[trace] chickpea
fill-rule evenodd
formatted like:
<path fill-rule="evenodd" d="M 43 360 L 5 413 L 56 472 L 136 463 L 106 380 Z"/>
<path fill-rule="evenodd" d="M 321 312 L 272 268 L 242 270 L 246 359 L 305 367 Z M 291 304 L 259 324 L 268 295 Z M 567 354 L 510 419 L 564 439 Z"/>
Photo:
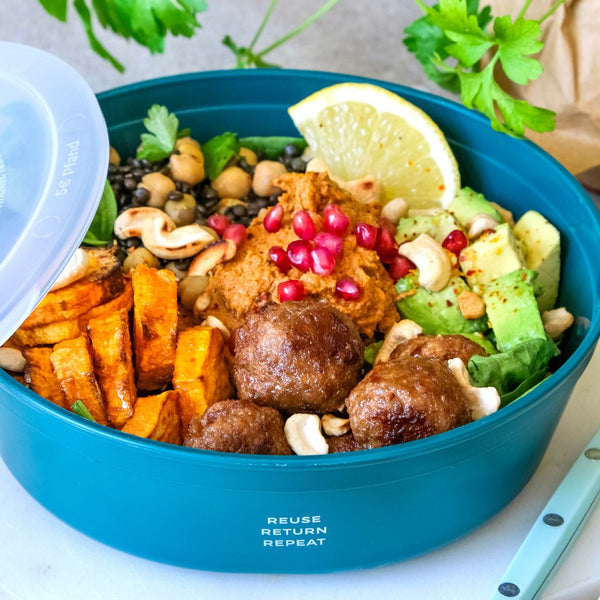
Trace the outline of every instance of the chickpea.
<path fill-rule="evenodd" d="M 241 204 L 242 206 L 247 204 L 243 201 L 238 199 L 232 198 L 222 198 L 217 205 L 214 211 L 221 215 L 225 215 L 227 209 L 233 206 Z"/>
<path fill-rule="evenodd" d="M 247 164 L 251 166 L 255 166 L 258 162 L 258 158 L 255 152 L 250 149 L 245 147 L 241 147 L 239 152 L 239 156 L 245 158 Z"/>
<path fill-rule="evenodd" d="M 111 146 L 110 145 L 109 160 L 109 164 L 119 165 L 120 163 L 120 157 L 116 149 Z"/>
<path fill-rule="evenodd" d="M 156 172 L 155 172 L 144 175 L 141 182 L 138 186 L 139 187 L 147 189 L 150 193 L 150 199 L 146 202 L 147 206 L 155 208 L 163 208 L 167 200 L 168 194 L 176 189 L 174 181 L 162 173 Z"/>
<path fill-rule="evenodd" d="M 237 166 L 225 168 L 220 175 L 212 181 L 211 185 L 216 191 L 220 198 L 228 198 L 241 199 L 247 196 L 251 188 L 252 182 L 250 175 Z"/>
<path fill-rule="evenodd" d="M 175 147 L 176 150 L 180 151 L 180 153 L 185 153 L 180 150 L 180 146 L 188 144 L 193 146 L 198 149 L 200 149 L 200 145 L 199 142 L 188 136 L 185 136 L 176 140 Z"/>
<path fill-rule="evenodd" d="M 202 152 L 199 147 L 193 144 L 189 143 L 179 144 L 178 150 L 181 155 L 190 155 L 197 159 L 198 161 L 203 163 L 204 159 Z"/>
<path fill-rule="evenodd" d="M 209 277 L 202 275 L 195 276 L 186 276 L 179 284 L 178 289 L 181 305 L 188 310 L 192 311 L 197 298 L 206 290 L 209 282 Z"/>
<path fill-rule="evenodd" d="M 198 184 L 204 179 L 204 159 L 200 152 L 201 159 L 191 154 L 171 154 L 169 161 L 169 168 L 174 179 L 186 183 L 191 186 Z"/>
<path fill-rule="evenodd" d="M 160 263 L 157 257 L 153 255 L 150 251 L 143 247 L 138 247 L 129 254 L 123 263 L 123 269 L 125 273 L 129 273 L 133 269 L 140 264 L 144 264 L 151 267 L 159 267 Z"/>
<path fill-rule="evenodd" d="M 271 182 L 287 172 L 285 166 L 277 161 L 263 160 L 256 165 L 254 176 L 252 180 L 252 190 L 259 196 L 267 197 L 279 192 L 281 190 Z"/>
<path fill-rule="evenodd" d="M 164 210 L 169 217 L 174 221 L 177 227 L 191 224 L 195 222 L 196 218 L 196 200 L 189 194 L 183 194 L 180 199 L 168 199 L 164 206 Z"/>

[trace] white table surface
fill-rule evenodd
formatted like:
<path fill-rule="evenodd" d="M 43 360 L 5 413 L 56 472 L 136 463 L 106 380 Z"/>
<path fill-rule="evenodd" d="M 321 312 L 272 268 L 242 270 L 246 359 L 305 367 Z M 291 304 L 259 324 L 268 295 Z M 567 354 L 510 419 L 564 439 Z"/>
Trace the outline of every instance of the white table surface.
<path fill-rule="evenodd" d="M 507 508 L 471 535 L 442 549 L 415 559 L 375 569 L 320 575 L 260 575 L 215 573 L 177 568 L 134 557 L 112 549 L 90 539 L 67 526 L 45 510 L 23 490 L 4 465 L 0 464 L 0 600 L 170 600 L 193 600 L 218 598 L 222 600 L 328 599 L 361 600 L 372 598 L 451 600 L 484 600 L 491 595 L 504 571 L 538 515 L 578 455 L 600 425 L 600 347 L 576 387 L 540 467 L 528 485 Z M 597 505 L 569 553 L 541 596 L 542 600 L 594 600 L 600 596 L 600 509 Z"/>

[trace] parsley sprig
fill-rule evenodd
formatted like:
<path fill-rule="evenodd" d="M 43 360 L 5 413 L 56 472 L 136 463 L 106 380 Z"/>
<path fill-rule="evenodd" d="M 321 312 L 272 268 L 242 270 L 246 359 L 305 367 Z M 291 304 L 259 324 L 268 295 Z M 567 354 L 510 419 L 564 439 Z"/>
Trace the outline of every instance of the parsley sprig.
<path fill-rule="evenodd" d="M 426 15 L 404 30 L 408 37 L 403 41 L 408 49 L 414 53 L 423 66 L 427 76 L 446 89 L 460 93 L 465 107 L 478 109 L 488 117 L 493 128 L 515 136 L 522 136 L 527 128 L 540 132 L 552 131 L 555 127 L 555 112 L 542 107 L 534 106 L 523 100 L 516 99 L 502 89 L 497 79 L 498 70 L 502 70 L 507 79 L 519 85 L 525 85 L 539 77 L 543 69 L 539 61 L 532 57 L 543 48 L 540 25 L 566 0 L 558 0 L 547 13 L 538 20 L 524 18 L 531 1 L 527 0 L 515 20 L 509 15 L 493 17 L 488 6 L 479 11 L 479 0 L 443 0 L 431 7 L 425 5 L 422 0 L 415 0 Z M 482 69 L 482 60 L 486 54 L 491 58 Z M 491 22 L 491 32 L 488 27 Z"/>

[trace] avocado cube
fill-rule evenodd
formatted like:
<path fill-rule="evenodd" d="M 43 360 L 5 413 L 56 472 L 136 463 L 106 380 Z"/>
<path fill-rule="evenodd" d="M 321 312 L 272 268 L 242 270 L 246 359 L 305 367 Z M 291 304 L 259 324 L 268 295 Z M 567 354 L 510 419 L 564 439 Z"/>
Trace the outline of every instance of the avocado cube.
<path fill-rule="evenodd" d="M 419 235 L 425 233 L 441 244 L 451 231 L 462 229 L 456 219 L 447 211 L 441 210 L 433 214 L 416 214 L 401 219 L 397 225 L 396 241 L 400 244 L 416 239 Z"/>
<path fill-rule="evenodd" d="M 505 222 L 501 215 L 487 199 L 481 194 L 476 192 L 469 187 L 465 187 L 460 190 L 447 207 L 448 211 L 456 218 L 463 227 L 467 227 L 474 218 L 480 214 L 489 214 L 499 223 Z"/>
<path fill-rule="evenodd" d="M 534 339 L 546 339 L 546 334 L 535 296 L 532 283 L 536 275 L 534 271 L 526 269 L 518 269 L 501 276 L 486 285 L 484 289 L 483 296 L 489 321 L 495 335 L 496 345 L 500 352 L 504 352 L 519 343 Z"/>
<path fill-rule="evenodd" d="M 396 290 L 401 296 L 397 303 L 397 307 L 403 317 L 413 320 L 422 327 L 424 333 L 433 335 L 444 334 L 459 334 L 483 332 L 489 328 L 485 316 L 478 319 L 467 320 L 461 313 L 457 299 L 463 291 L 470 290 L 467 284 L 460 276 L 453 276 L 445 288 L 437 292 L 432 292 L 418 285 L 418 274 L 411 273 L 397 282 Z"/>
<path fill-rule="evenodd" d="M 536 211 L 527 211 L 514 226 L 515 237 L 525 245 L 527 249 L 526 259 L 527 267 L 536 271 L 538 275 L 534 282 L 534 293 L 536 294 L 538 306 L 541 312 L 552 309 L 555 305 L 558 293 L 560 274 L 560 235 L 558 230 L 544 217 Z"/>
<path fill-rule="evenodd" d="M 473 291 L 480 293 L 487 284 L 501 276 L 527 266 L 522 254 L 520 247 L 509 224 L 504 222 L 494 230 L 485 232 L 474 242 L 466 247 L 459 256 L 459 265 Z"/>

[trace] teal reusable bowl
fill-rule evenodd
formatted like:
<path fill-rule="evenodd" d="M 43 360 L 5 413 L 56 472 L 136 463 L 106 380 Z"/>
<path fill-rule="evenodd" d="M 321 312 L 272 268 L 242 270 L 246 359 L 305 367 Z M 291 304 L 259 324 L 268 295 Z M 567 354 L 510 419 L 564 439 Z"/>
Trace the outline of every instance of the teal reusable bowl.
<path fill-rule="evenodd" d="M 533 144 L 493 132 L 484 118 L 444 99 L 397 85 L 370 80 L 400 94 L 426 111 L 443 128 L 460 164 L 464 182 L 520 215 L 529 208 L 539 210 L 561 230 L 563 238 L 563 276 L 559 303 L 576 315 L 576 323 L 567 334 L 559 369 L 533 391 L 500 412 L 458 429 L 416 442 L 374 450 L 317 457 L 272 457 L 233 455 L 182 448 L 140 439 L 89 422 L 49 403 L 0 372 L 0 450 L 9 469 L 34 498 L 65 522 L 105 544 L 154 560 L 194 568 L 224 571 L 311 573 L 368 567 L 404 559 L 433 549 L 466 534 L 500 511 L 524 487 L 538 466 L 574 386 L 589 361 L 600 332 L 599 215 L 580 185 L 554 160 Z M 370 81 L 354 77 L 323 73 L 278 70 L 199 73 L 145 82 L 102 93 L 99 97 L 113 144 L 123 157 L 135 151 L 147 109 L 153 103 L 167 105 L 200 141 L 227 130 L 244 135 L 295 134 L 285 109 L 319 88 L 343 81 Z"/>

